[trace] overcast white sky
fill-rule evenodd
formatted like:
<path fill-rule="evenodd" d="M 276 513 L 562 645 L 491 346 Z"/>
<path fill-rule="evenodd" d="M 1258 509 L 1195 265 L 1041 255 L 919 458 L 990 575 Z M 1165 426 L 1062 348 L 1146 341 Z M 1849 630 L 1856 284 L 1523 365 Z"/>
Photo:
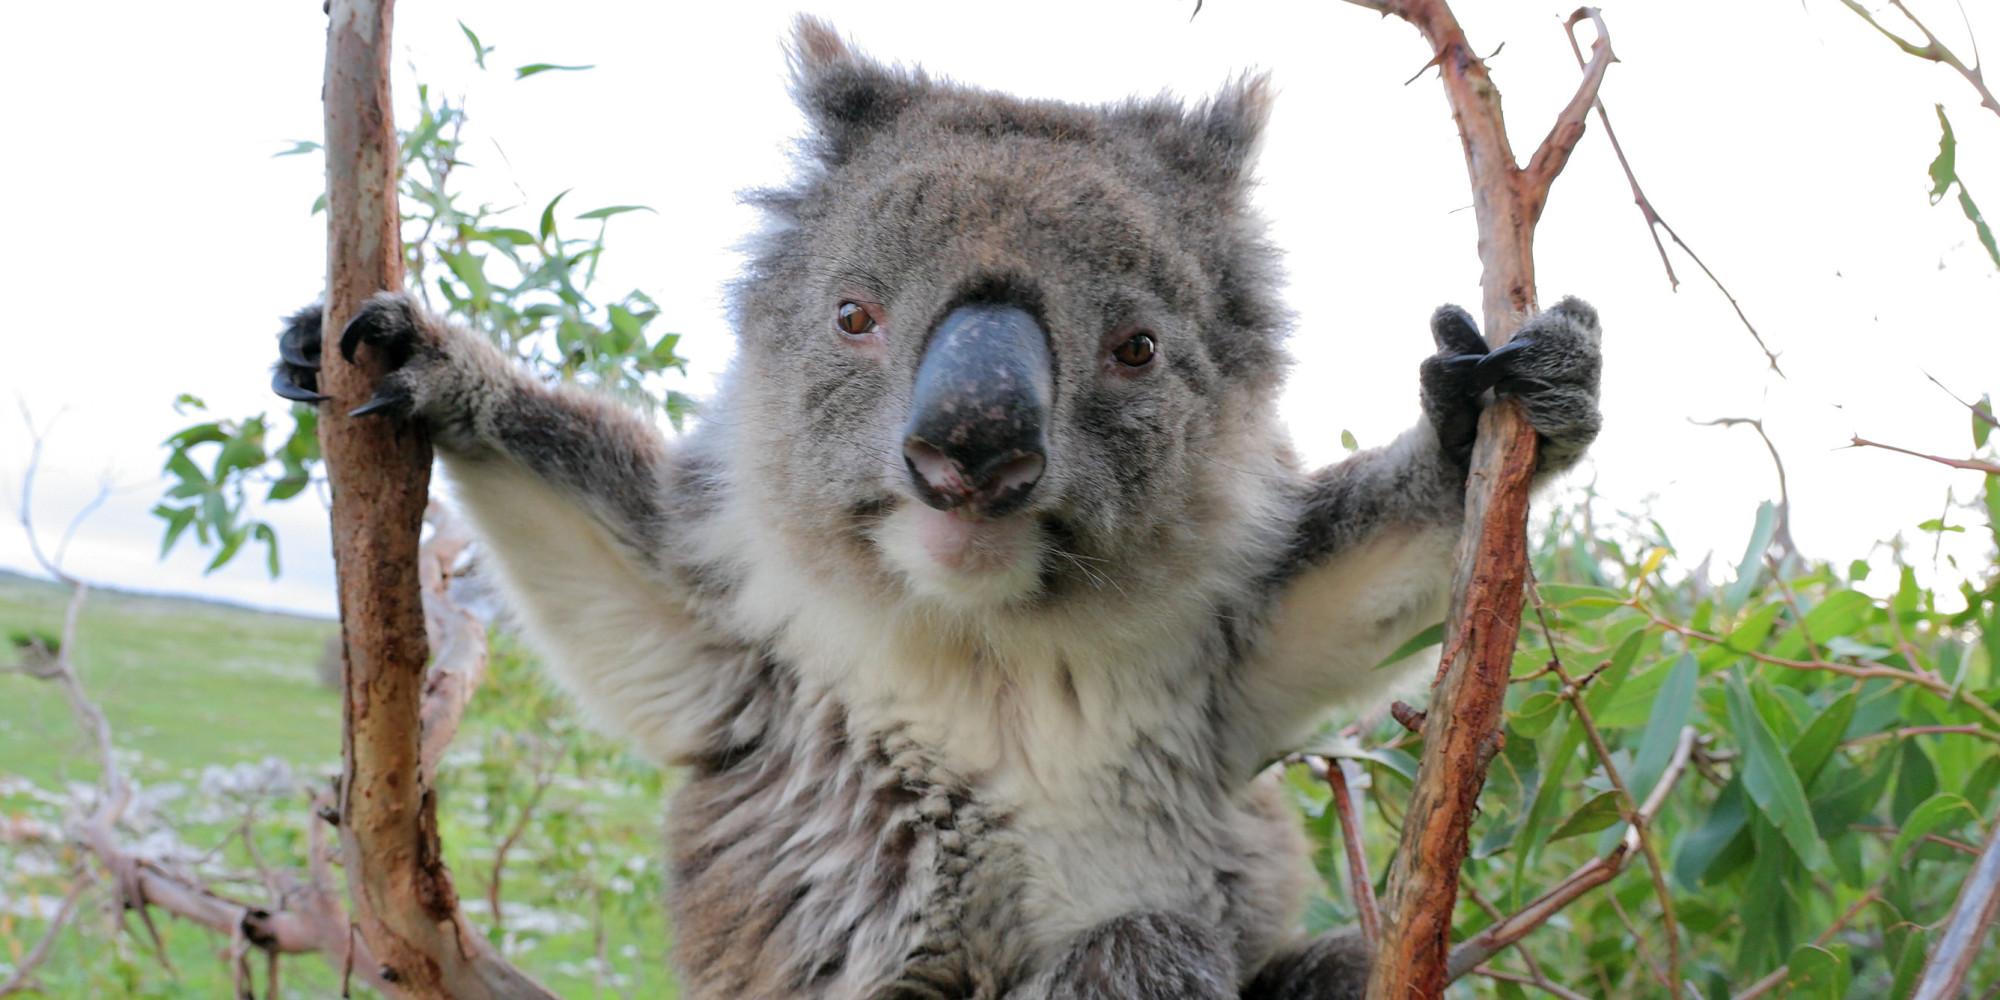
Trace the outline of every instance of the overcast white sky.
<path fill-rule="evenodd" d="M 2000 283 L 1954 204 L 1927 205 L 1924 176 L 1939 136 L 1931 104 L 1942 101 L 1960 133 L 1959 167 L 1990 214 L 2000 215 L 2000 122 L 1952 71 L 1903 56 L 1833 0 L 1613 0 L 1604 9 L 1619 54 L 1602 94 L 1652 201 L 1727 282 L 1791 376 L 1775 378 L 1723 299 L 1683 255 L 1673 294 L 1596 120 L 1555 191 L 1537 241 L 1542 300 L 1575 292 L 1598 305 L 1606 323 L 1606 430 L 1581 478 L 1633 510 L 1648 502 L 1692 567 L 1712 548 L 1734 563 L 1759 501 L 1776 495 L 1768 458 L 1752 432 L 1690 427 L 1689 418 L 1764 417 L 1789 465 L 1797 542 L 1810 555 L 1844 561 L 1940 512 L 1948 485 L 1970 498 L 1977 477 L 1900 456 L 1839 448 L 1852 433 L 1940 454 L 1965 453 L 1967 417 L 1924 373 L 1973 398 L 2000 382 Z M 267 606 L 329 612 L 333 602 L 323 513 L 309 496 L 268 513 L 282 532 L 288 572 L 272 583 L 255 557 L 206 578 L 191 546 L 158 562 L 159 441 L 185 423 L 170 401 L 191 391 L 225 415 L 281 411 L 265 388 L 278 317 L 319 294 L 325 231 L 307 211 L 321 183 L 316 159 L 270 155 L 319 132 L 324 20 L 318 0 L 244 0 L 203 4 L 12 4 L 0 66 L 0 179 L 10 195 L 0 277 L 7 307 L 0 389 L 54 425 L 34 507 L 50 539 L 107 473 L 120 489 L 74 541 L 69 568 L 105 585 L 207 594 Z M 1430 75 L 1404 86 L 1430 54 L 1410 27 L 1343 3 L 1212 0 L 1190 21 L 1191 2 L 1016 2 L 1003 5 L 825 2 L 812 6 L 878 56 L 1013 93 L 1095 103 L 1164 89 L 1199 97 L 1242 68 L 1270 69 L 1281 91 L 1262 161 L 1260 199 L 1289 258 L 1298 360 L 1286 413 L 1311 460 L 1338 459 L 1341 429 L 1381 444 L 1415 417 L 1416 362 L 1431 349 L 1423 321 L 1439 301 L 1478 304 L 1478 274 L 1463 157 L 1440 89 Z M 740 264 L 732 246 L 757 223 L 732 193 L 781 180 L 801 120 L 787 102 L 779 44 L 797 4 L 468 4 L 404 0 L 395 27 L 406 100 L 414 64 L 425 81 L 470 101 L 473 198 L 538 207 L 566 187 L 572 209 L 644 202 L 660 212 L 614 219 L 605 289 L 642 288 L 668 307 L 661 327 L 682 330 L 698 393 L 731 352 L 719 291 Z M 1537 144 L 1577 78 L 1554 1 L 1460 2 L 1473 45 L 1487 53 L 1522 157 Z M 13 511 L 29 439 L 11 410 L 0 416 L 0 484 Z M 1968 32 L 1950 0 L 1911 0 L 1919 15 L 1969 58 Z M 596 64 L 595 70 L 512 80 L 511 67 L 536 62 Z M 474 70 L 459 18 L 497 48 L 485 74 Z M 19 531 L 0 531 L 0 567 L 32 565 Z M 1985 3 L 1967 5 L 1986 42 L 2000 47 L 2000 16 Z M 1980 523 L 1962 549 L 1977 556 Z"/>

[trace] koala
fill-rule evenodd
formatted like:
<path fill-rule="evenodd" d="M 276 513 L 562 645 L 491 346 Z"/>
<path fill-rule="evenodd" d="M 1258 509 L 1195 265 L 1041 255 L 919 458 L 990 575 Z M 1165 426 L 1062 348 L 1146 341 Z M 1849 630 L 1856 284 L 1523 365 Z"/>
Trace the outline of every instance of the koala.
<path fill-rule="evenodd" d="M 674 440 L 614 401 L 528 377 L 477 334 L 430 315 L 405 293 L 381 293 L 338 335 L 341 352 L 373 351 L 396 365 L 365 410 L 426 427 L 524 627 L 582 709 L 685 777 L 671 801 L 671 907 L 683 995 L 698 1000 L 1221 1000 L 1335 1000 L 1360 997 L 1369 960 L 1350 932 L 1303 940 L 1297 928 L 1309 875 L 1300 827 L 1269 766 L 1341 704 L 1363 704 L 1409 673 L 1376 664 L 1445 611 L 1477 416 L 1498 392 L 1518 396 L 1541 439 L 1542 475 L 1571 465 L 1598 431 L 1599 325 L 1591 306 L 1567 298 L 1492 351 L 1466 312 L 1447 305 L 1430 319 L 1438 352 L 1419 369 L 1421 420 L 1390 445 L 1304 472 L 1274 411 L 1288 362 L 1276 253 L 1249 201 L 1251 162 L 1271 94 L 1263 77 L 1243 77 L 1191 107 L 1166 97 L 1093 107 L 1018 99 L 872 61 L 822 22 L 802 18 L 790 48 L 794 93 L 811 126 L 793 184 L 749 195 L 768 217 L 732 296 L 739 351 L 696 429 Z M 320 313 L 301 311 L 284 331 L 274 385 L 287 398 L 316 400 Z"/>

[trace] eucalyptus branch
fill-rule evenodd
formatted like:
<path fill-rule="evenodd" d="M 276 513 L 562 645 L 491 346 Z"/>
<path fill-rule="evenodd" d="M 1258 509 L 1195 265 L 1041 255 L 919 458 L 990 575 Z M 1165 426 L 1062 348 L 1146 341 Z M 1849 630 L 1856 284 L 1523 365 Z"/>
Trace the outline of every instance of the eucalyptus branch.
<path fill-rule="evenodd" d="M 1593 858 L 1518 912 L 1491 925 L 1453 948 L 1449 961 L 1449 976 L 1454 980 L 1474 970 L 1539 927 L 1579 897 L 1611 880 L 1626 867 L 1633 853 L 1643 853 L 1646 842 L 1641 832 L 1654 819 L 1669 793 L 1686 772 L 1699 735 L 1693 727 L 1683 727 L 1674 752 L 1648 799 L 1630 815 L 1626 832 L 1607 854 Z"/>
<path fill-rule="evenodd" d="M 1851 439 L 1851 447 L 1874 447 L 1915 457 L 1962 470 L 1975 471 L 1990 475 L 2000 475 L 2000 465 L 1975 460 L 1957 459 L 1932 455 L 1900 447 L 1872 441 L 1856 436 Z"/>
<path fill-rule="evenodd" d="M 1537 439 L 1517 399 L 1503 398 L 1481 415 L 1471 463 L 1444 656 L 1424 725 L 1425 746 L 1389 879 L 1381 944 L 1376 953 L 1367 990 L 1370 1000 L 1437 998 L 1445 987 L 1451 923 L 1477 795 L 1498 745 L 1500 716 L 1519 624 L 1526 569 L 1527 489 L 1536 464 Z M 1499 349 L 1536 310 L 1532 237 L 1554 181 L 1584 132 L 1585 117 L 1615 56 L 1602 19 L 1585 7 L 1571 19 L 1590 18 L 1599 30 L 1580 85 L 1524 168 L 1517 161 L 1509 144 L 1498 91 L 1445 0 L 1350 0 L 1361 6 L 1401 18 L 1417 28 L 1430 45 L 1465 151 L 1477 221 L 1485 336 Z"/>
<path fill-rule="evenodd" d="M 1371 953 L 1379 944 L 1381 932 L 1379 908 L 1367 866 L 1360 813 L 1355 805 L 1345 771 L 1346 765 L 1342 759 L 1332 759 L 1314 754 L 1305 754 L 1300 757 L 1314 777 L 1328 784 L 1332 805 L 1339 822 L 1351 889 L 1364 944 Z"/>
<path fill-rule="evenodd" d="M 1646 826 L 1664 795 L 1665 781 L 1658 783 L 1648 801 L 1649 809 L 1640 806 L 1623 779 L 1587 705 L 1582 685 L 1572 679 L 1562 665 L 1542 600 L 1531 575 L 1529 588 L 1536 614 L 1551 656 L 1550 667 L 1562 684 L 1563 697 L 1570 705 L 1617 796 L 1628 825 L 1627 838 L 1645 857 L 1655 894 L 1659 901 L 1668 948 L 1667 986 L 1671 997 L 1682 996 L 1682 957 L 1678 931 L 1678 921 L 1671 890 L 1666 881 L 1665 868 L 1651 839 L 1646 834 Z M 1686 755 L 1692 752 L 1694 730 L 1690 727 L 1683 730 L 1676 755 L 1684 764 Z M 1621 854 L 1617 866 L 1622 868 L 1623 859 Z"/>
<path fill-rule="evenodd" d="M 1924 34 L 1925 44 L 1918 45 L 1891 31 L 1879 23 L 1867 9 L 1855 0 L 1840 1 L 1905 53 L 1919 58 L 1949 66 L 1966 79 L 1980 95 L 1982 106 L 2000 115 L 2000 101 L 1987 86 L 1980 65 L 1967 66 L 1947 47 L 1899 0 L 1890 0 L 1891 4 Z"/>

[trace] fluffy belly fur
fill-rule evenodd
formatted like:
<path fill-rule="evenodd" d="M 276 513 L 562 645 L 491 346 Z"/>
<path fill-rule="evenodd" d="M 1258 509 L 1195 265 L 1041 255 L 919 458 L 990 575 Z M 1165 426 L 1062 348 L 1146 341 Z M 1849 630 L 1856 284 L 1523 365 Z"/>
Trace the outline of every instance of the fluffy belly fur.
<path fill-rule="evenodd" d="M 789 669 L 766 662 L 761 683 L 742 702 L 729 745 L 694 764 L 672 807 L 673 884 L 670 893 L 684 993 L 689 998 L 1027 998 L 1045 995 L 1040 976 L 1068 931 L 1144 902 L 1213 922 L 1249 970 L 1281 944 L 1296 917 L 1305 866 L 1297 822 L 1268 779 L 1232 793 L 1194 771 L 1153 761 L 1126 765 L 1122 813 L 1083 824 L 1003 800 L 1001 776 L 958 773 L 904 730 L 853 731 L 850 712 L 833 695 L 803 695 Z M 1076 885 L 1105 886 L 1112 897 L 1077 898 Z M 1209 804 L 1195 809 L 1162 807 L 1169 802 Z"/>

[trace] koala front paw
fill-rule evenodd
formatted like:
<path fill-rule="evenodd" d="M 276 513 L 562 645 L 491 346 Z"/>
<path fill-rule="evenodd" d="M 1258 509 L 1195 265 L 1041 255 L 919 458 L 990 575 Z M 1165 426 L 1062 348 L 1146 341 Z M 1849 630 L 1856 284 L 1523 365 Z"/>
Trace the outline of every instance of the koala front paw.
<path fill-rule="evenodd" d="M 1432 332 L 1439 351 L 1423 363 L 1420 373 L 1424 407 L 1445 453 L 1459 463 L 1468 462 L 1486 389 L 1520 398 L 1530 423 L 1542 438 L 1539 468 L 1553 472 L 1573 463 L 1595 437 L 1602 423 L 1597 404 L 1601 364 L 1601 334 L 1595 309 L 1578 299 L 1566 298 L 1531 319 L 1504 347 L 1490 351 L 1471 316 L 1457 306 L 1443 306 L 1433 315 Z"/>
<path fill-rule="evenodd" d="M 372 297 L 342 331 L 338 345 L 344 358 L 351 362 L 363 342 L 381 354 L 391 369 L 379 384 L 371 400 L 351 412 L 355 416 L 379 413 L 401 418 L 409 416 L 415 408 L 421 376 L 419 359 L 433 360 L 442 354 L 433 326 L 419 304 L 403 292 L 382 292 Z M 316 404 L 330 398 L 320 392 L 318 380 L 324 346 L 322 307 L 316 303 L 289 316 L 279 338 L 279 360 L 273 369 L 272 390 L 285 399 Z"/>
<path fill-rule="evenodd" d="M 389 368 L 368 402 L 350 412 L 350 416 L 382 414 L 401 419 L 411 415 L 416 406 L 420 376 L 412 364 L 413 359 L 432 359 L 439 353 L 432 328 L 421 306 L 405 292 L 381 292 L 371 297 L 343 329 L 339 344 L 342 357 L 352 363 L 360 346 L 365 343 L 382 357 Z"/>
<path fill-rule="evenodd" d="M 318 392 L 318 376 L 322 347 L 323 308 L 316 302 L 297 311 L 287 318 L 279 337 L 280 360 L 274 365 L 271 386 L 276 394 L 286 399 L 300 402 L 317 403 L 329 398 Z"/>

